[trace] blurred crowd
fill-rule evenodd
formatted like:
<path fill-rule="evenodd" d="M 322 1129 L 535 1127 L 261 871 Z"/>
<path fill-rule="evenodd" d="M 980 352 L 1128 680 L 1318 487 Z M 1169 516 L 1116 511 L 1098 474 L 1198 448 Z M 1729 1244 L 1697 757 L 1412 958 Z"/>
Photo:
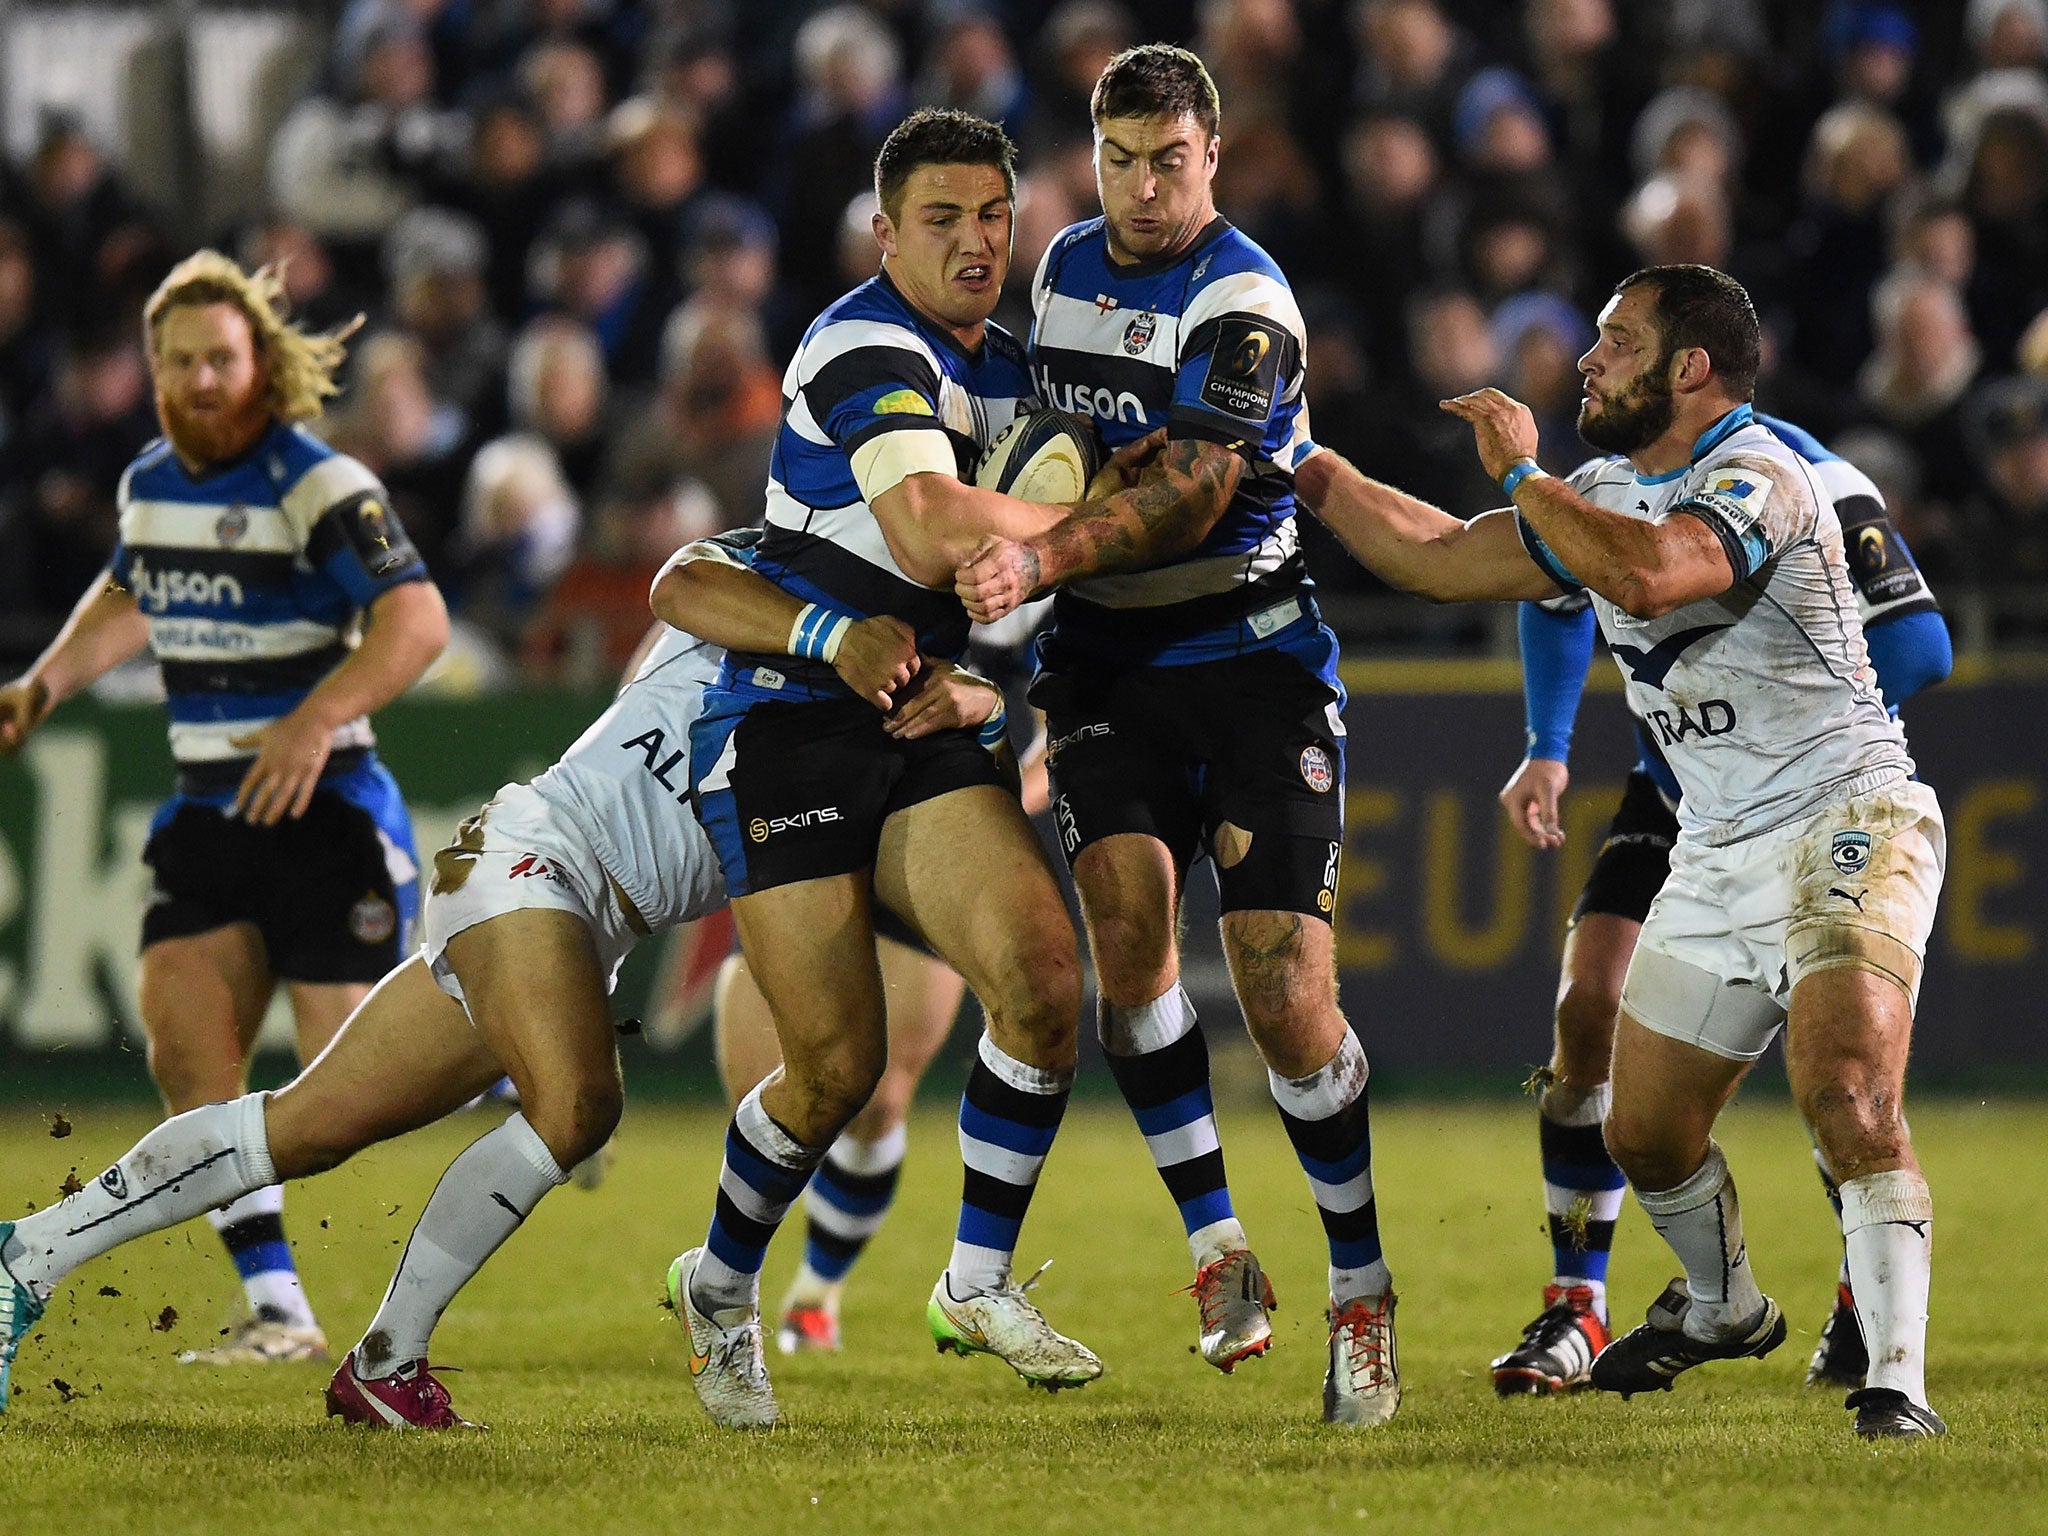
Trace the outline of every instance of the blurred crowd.
<path fill-rule="evenodd" d="M 1159 37 L 1187 41 L 1210 63 L 1225 103 L 1218 204 L 1276 257 L 1302 297 L 1316 433 L 1375 473 L 1463 513 L 1498 500 L 1441 396 L 1496 382 L 1535 409 L 1551 469 L 1578 463 L 1576 363 L 1613 281 L 1647 262 L 1699 261 L 1730 269 L 1756 296 L 1769 339 L 1758 403 L 1814 430 L 1877 479 L 1938 590 L 1989 593 L 1998 637 L 2048 634 L 2048 0 L 883 0 L 347 0 L 324 9 L 322 67 L 271 133 L 264 215 L 232 228 L 194 229 L 147 195 L 76 119 L 48 113 L 28 162 L 0 172 L 0 658 L 16 664 L 48 638 L 112 548 L 117 477 L 155 428 L 136 315 L 170 261 L 201 240 L 284 269 L 297 316 L 319 328 L 367 315 L 325 435 L 380 473 L 460 621 L 459 664 L 481 686 L 520 676 L 593 683 L 616 667 L 644 628 L 647 580 L 678 542 L 758 518 L 786 358 L 815 311 L 875 269 L 869 165 L 884 134 L 914 105 L 954 104 L 1003 121 L 1023 148 L 1015 258 L 1003 318 L 1023 333 L 1031 271 L 1054 232 L 1095 212 L 1086 101 L 1096 72 L 1123 45 Z M 1319 542 L 1314 571 L 1338 602 L 1371 580 Z"/>

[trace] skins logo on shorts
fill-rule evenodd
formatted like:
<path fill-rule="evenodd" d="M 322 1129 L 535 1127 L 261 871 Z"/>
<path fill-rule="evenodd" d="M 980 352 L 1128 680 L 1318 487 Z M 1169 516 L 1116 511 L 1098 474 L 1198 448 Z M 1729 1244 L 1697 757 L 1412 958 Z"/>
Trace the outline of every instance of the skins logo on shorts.
<path fill-rule="evenodd" d="M 747 831 L 751 840 L 757 843 L 763 842 L 776 833 L 807 828 L 827 823 L 839 822 L 843 819 L 838 807 L 819 807 L 789 815 L 766 819 L 757 817 L 749 821 Z"/>
<path fill-rule="evenodd" d="M 1122 346 L 1126 353 L 1133 356 L 1142 356 L 1155 336 L 1157 328 L 1157 317 L 1155 313 L 1146 311 L 1133 318 L 1127 325 L 1123 333 Z"/>
<path fill-rule="evenodd" d="M 1312 745 L 1302 751 L 1299 764 L 1301 776 L 1311 789 L 1320 794 L 1329 792 L 1334 786 L 1334 773 L 1329 756 L 1321 747 Z"/>
<path fill-rule="evenodd" d="M 765 818 L 752 818 L 748 825 L 748 834 L 751 840 L 757 843 L 764 842 L 769 835 L 769 828 Z"/>
<path fill-rule="evenodd" d="M 1842 831 L 1833 835 L 1830 857 L 1835 867 L 1844 874 L 1855 875 L 1864 870 L 1870 862 L 1873 840 L 1870 834 L 1859 831 Z"/>
<path fill-rule="evenodd" d="M 391 901 L 375 893 L 368 893 L 351 907 L 348 917 L 349 931 L 358 941 L 367 944 L 378 944 L 388 941 L 396 930 L 396 913 Z"/>

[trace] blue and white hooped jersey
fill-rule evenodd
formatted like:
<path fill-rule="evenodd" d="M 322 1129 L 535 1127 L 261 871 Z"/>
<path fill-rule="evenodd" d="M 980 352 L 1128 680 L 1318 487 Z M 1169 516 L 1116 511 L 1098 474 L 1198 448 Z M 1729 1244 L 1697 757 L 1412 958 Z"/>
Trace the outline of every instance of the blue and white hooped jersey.
<path fill-rule="evenodd" d="M 1305 326 L 1287 280 L 1263 250 L 1219 216 L 1181 254 L 1168 261 L 1118 265 L 1109 256 L 1103 218 L 1070 227 L 1051 243 L 1035 279 L 1032 381 L 1045 404 L 1094 418 L 1112 450 L 1163 426 L 1172 438 L 1221 442 L 1241 454 L 1247 465 L 1231 506 L 1200 544 L 1184 557 L 1152 569 L 1077 580 L 1059 594 L 1054 613 L 1055 639 L 1132 661 L 1169 664 L 1206 660 L 1281 643 L 1289 627 L 1316 622 L 1294 523 L 1293 465 L 1308 443 L 1305 385 Z"/>
<path fill-rule="evenodd" d="M 766 529 L 752 566 L 757 573 L 794 595 L 863 617 L 889 614 L 913 626 L 925 653 L 955 659 L 968 643 L 969 619 L 951 584 L 930 589 L 900 568 L 863 493 L 858 470 L 882 448 L 905 449 L 921 466 L 944 467 L 968 481 L 981 454 L 1031 394 L 1023 347 L 1009 333 L 990 323 L 979 353 L 971 353 L 912 307 L 884 272 L 827 307 L 808 330 L 783 379 L 783 421 L 773 451 L 766 500 Z M 720 685 L 782 698 L 851 696 L 829 666 L 789 657 L 736 653 L 727 660 Z M 923 441 L 908 444 L 895 434 L 914 434 Z"/>
<path fill-rule="evenodd" d="M 118 489 L 119 535 L 110 574 L 130 593 L 147 621 L 168 697 L 171 749 L 185 781 L 202 790 L 231 790 L 254 753 L 233 743 L 288 713 L 347 656 L 356 617 L 386 590 L 428 575 L 375 476 L 362 464 L 329 448 L 299 426 L 278 423 L 241 457 L 195 478 L 164 439 L 150 444 L 127 469 Z M 337 727 L 331 742 L 337 754 L 374 745 L 366 717 Z"/>

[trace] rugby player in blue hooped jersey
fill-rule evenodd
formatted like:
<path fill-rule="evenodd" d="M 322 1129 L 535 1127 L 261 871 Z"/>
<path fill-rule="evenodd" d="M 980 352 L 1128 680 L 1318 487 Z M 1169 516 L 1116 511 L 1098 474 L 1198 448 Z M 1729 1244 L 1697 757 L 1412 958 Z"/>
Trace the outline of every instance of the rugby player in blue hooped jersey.
<path fill-rule="evenodd" d="M 301 1061 L 312 1062 L 377 980 L 404 958 L 417 905 L 416 861 L 408 817 L 396 783 L 376 758 L 368 717 L 414 682 L 447 642 L 447 611 L 372 472 L 313 438 L 299 423 L 318 418 L 344 353 L 341 335 L 308 335 L 281 318 L 282 285 L 269 269 L 249 275 L 219 253 L 203 250 L 176 266 L 147 303 L 144 332 L 163 437 L 142 450 L 119 484 L 119 541 L 106 579 L 82 598 L 59 636 L 22 678 L 0 690 L 0 751 L 14 752 L 57 705 L 148 645 L 164 672 L 177 791 L 156 816 L 143 856 L 154 877 L 142 935 L 140 999 L 152 1075 L 172 1114 L 243 1094 L 249 1054 L 275 984 L 289 994 Z M 183 1358 L 218 1363 L 317 1358 L 327 1350 L 283 1239 L 281 1189 L 271 1184 L 209 1213 L 242 1277 L 252 1311 L 222 1346 Z"/>
<path fill-rule="evenodd" d="M 1225 1372 L 1270 1347 L 1272 1293 L 1232 1208 L 1213 1108 L 1206 1045 L 1179 977 L 1176 923 L 1190 863 L 1206 853 L 1220 883 L 1224 952 L 1285 1127 L 1309 1179 L 1329 1241 L 1329 1359 L 1323 1416 L 1349 1426 L 1386 1423 L 1400 1404 L 1391 1278 L 1382 1254 L 1371 1175 L 1366 1056 L 1337 1004 L 1332 926 L 1342 842 L 1343 731 L 1335 639 L 1317 614 L 1295 532 L 1292 465 L 1307 441 L 1303 319 L 1271 258 L 1216 214 L 1212 186 L 1220 150 L 1218 93 L 1198 57 L 1180 48 L 1148 44 L 1112 58 L 1094 88 L 1095 165 L 1104 214 L 1056 237 L 1034 282 L 1033 380 L 1049 404 L 1095 417 L 1111 447 L 1125 448 L 1163 430 L 1160 460 L 1139 483 L 1087 504 L 1036 539 L 993 539 L 959 574 L 974 617 L 990 621 L 1040 590 L 1058 589 L 1032 697 L 1047 711 L 1056 825 L 1082 898 L 1099 983 L 1099 1037 L 1188 1233 L 1203 1357 Z"/>
<path fill-rule="evenodd" d="M 932 1291 L 926 1317 L 941 1350 L 996 1353 L 1030 1382 L 1056 1388 L 1095 1379 L 1101 1361 L 1048 1324 L 1010 1273 L 1019 1230 L 1072 1085 L 1081 981 L 1073 930 L 1037 837 L 972 729 L 908 737 L 833 672 L 841 637 L 865 619 L 895 625 L 904 662 L 888 693 L 899 707 L 919 684 L 917 655 L 957 658 L 970 631 L 953 572 L 991 532 L 1028 538 L 1065 514 L 966 484 L 977 457 L 1031 395 L 1022 346 L 989 321 L 1008 269 L 1014 190 L 1014 149 L 997 126 L 956 111 L 916 112 L 889 135 L 876 160 L 878 275 L 830 306 L 809 328 L 784 378 L 784 418 L 772 458 L 764 533 L 752 570 L 803 602 L 782 644 L 731 650 L 691 732 L 691 786 L 696 810 L 723 869 L 745 960 L 772 1013 L 784 1064 L 736 1107 L 707 1239 L 672 1265 L 668 1290 L 690 1334 L 692 1380 L 707 1411 L 723 1427 L 764 1427 L 778 1417 L 760 1346 L 758 1278 L 773 1233 L 827 1151 L 873 1092 L 886 1062 L 885 998 L 874 949 L 873 903 L 905 918 L 978 994 L 987 1022 L 959 1111 L 966 1186 L 952 1259 Z"/>

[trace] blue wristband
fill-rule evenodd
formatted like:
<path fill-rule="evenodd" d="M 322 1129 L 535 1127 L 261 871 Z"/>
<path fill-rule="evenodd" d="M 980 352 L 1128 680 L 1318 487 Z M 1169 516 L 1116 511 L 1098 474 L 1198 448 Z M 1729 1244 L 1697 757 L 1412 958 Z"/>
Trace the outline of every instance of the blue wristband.
<path fill-rule="evenodd" d="M 803 605 L 792 627 L 788 645 L 789 653 L 801 658 L 832 664 L 846 632 L 856 620 L 853 615 L 814 602 Z"/>
<path fill-rule="evenodd" d="M 1500 484 L 1505 495 L 1512 502 L 1516 490 L 1523 481 L 1531 476 L 1542 476 L 1546 474 L 1534 458 L 1524 457 L 1514 462 L 1501 478 Z"/>
<path fill-rule="evenodd" d="M 980 746 L 994 753 L 1009 742 L 1005 708 L 999 695 L 995 711 L 979 728 L 978 737 Z"/>

